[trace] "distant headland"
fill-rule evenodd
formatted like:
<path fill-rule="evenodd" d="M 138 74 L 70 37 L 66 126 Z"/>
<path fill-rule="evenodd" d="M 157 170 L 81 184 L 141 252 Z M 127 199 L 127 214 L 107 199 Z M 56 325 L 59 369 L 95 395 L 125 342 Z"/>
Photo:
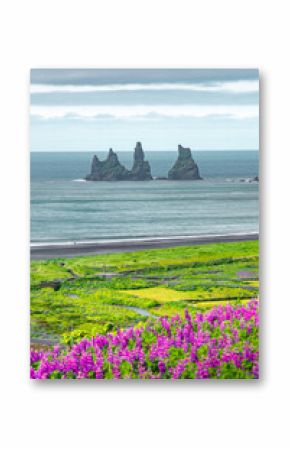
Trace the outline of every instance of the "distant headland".
<path fill-rule="evenodd" d="M 93 158 L 91 165 L 91 172 L 84 178 L 88 181 L 126 181 L 130 180 L 135 181 L 139 181 L 152 180 L 151 168 L 149 162 L 145 160 L 144 153 L 141 142 L 137 142 L 134 151 L 134 156 L 132 169 L 130 171 L 120 163 L 117 154 L 110 148 L 107 158 L 103 161 L 100 161 L 96 155 Z M 201 180 L 199 168 L 195 161 L 193 160 L 190 148 L 185 148 L 178 144 L 178 157 L 172 168 L 169 170 L 167 178 L 158 178 L 156 179 L 181 180 Z"/>

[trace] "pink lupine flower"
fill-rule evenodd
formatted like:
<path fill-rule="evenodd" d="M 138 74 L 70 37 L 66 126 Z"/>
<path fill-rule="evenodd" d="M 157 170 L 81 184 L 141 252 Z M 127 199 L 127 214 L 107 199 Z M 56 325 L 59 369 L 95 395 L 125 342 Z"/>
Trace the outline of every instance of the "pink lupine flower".
<path fill-rule="evenodd" d="M 225 378 L 237 377 L 254 378 L 259 378 L 259 359 L 257 333 L 258 329 L 258 301 L 252 301 L 246 305 L 238 306 L 229 305 L 216 307 L 205 313 L 196 313 L 193 317 L 186 309 L 184 319 L 177 315 L 169 319 L 163 316 L 155 322 L 151 322 L 144 328 L 131 328 L 104 335 L 97 335 L 91 339 L 84 339 L 65 350 L 56 345 L 51 351 L 36 351 L 32 349 L 30 357 L 31 365 L 30 377 L 34 379 L 67 378 L 93 378 L 100 379 L 113 377 L 114 379 L 127 378 L 155 379 L 168 378 L 177 379 L 187 376 L 198 379 L 217 378 L 221 376 Z"/>

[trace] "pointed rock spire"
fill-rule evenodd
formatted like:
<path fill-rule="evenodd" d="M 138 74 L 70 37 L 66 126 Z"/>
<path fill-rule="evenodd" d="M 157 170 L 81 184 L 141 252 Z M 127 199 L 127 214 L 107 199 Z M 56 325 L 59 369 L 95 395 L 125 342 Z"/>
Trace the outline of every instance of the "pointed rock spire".
<path fill-rule="evenodd" d="M 101 175 L 101 167 L 102 163 L 101 162 L 96 155 L 94 155 L 92 161 L 91 166 L 91 170 L 90 174 L 87 175 L 85 179 L 87 180 L 96 181 L 100 181 L 102 176 Z"/>
<path fill-rule="evenodd" d="M 136 145 L 134 152 L 134 161 L 133 166 L 131 172 L 131 179 L 134 180 L 152 180 L 151 169 L 149 162 L 144 160 L 144 151 L 143 151 L 141 142 L 137 142 Z"/>
<path fill-rule="evenodd" d="M 110 148 L 108 153 L 107 160 L 118 160 L 118 156 L 117 155 L 112 149 L 113 148 Z"/>
<path fill-rule="evenodd" d="M 134 161 L 139 162 L 143 162 L 144 160 L 144 151 L 143 151 L 141 142 L 137 142 L 136 145 L 134 152 Z"/>
<path fill-rule="evenodd" d="M 192 158 L 191 149 L 182 147 L 182 145 L 178 145 L 178 157 L 175 163 L 171 169 L 168 173 L 168 179 L 175 180 L 199 180 L 201 179 L 198 166 Z"/>

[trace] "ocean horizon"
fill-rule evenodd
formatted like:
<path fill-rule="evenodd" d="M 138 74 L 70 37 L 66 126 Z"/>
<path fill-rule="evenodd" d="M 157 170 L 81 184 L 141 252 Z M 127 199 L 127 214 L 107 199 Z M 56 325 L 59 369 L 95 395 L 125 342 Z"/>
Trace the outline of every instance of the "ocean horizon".
<path fill-rule="evenodd" d="M 92 156 L 96 153 L 100 159 L 106 159 L 107 151 L 83 152 L 31 152 L 31 245 L 36 245 L 78 242 L 121 241 L 139 239 L 162 238 L 177 238 L 248 234 L 258 233 L 258 183 L 250 181 L 259 174 L 259 152 L 255 150 L 233 151 L 232 150 L 193 151 L 193 157 L 200 169 L 203 181 L 137 181 L 85 182 L 84 177 L 89 173 Z M 145 151 L 145 157 L 150 163 L 153 177 L 165 177 L 178 156 L 177 151 Z M 133 151 L 117 151 L 120 162 L 128 168 L 132 167 Z"/>

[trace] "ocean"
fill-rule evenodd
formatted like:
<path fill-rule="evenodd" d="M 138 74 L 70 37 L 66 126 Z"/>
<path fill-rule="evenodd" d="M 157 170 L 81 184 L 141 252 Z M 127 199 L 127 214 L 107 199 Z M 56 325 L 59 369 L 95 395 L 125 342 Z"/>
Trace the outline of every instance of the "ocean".
<path fill-rule="evenodd" d="M 259 224 L 259 202 L 258 183 L 249 181 L 258 174 L 259 158 L 259 151 L 200 151 L 192 154 L 199 167 L 203 181 L 168 181 L 160 180 L 141 182 L 128 181 L 114 182 L 84 182 L 83 177 L 89 173 L 92 156 L 96 153 L 101 159 L 106 157 L 107 152 L 31 152 L 31 245 L 64 242 L 90 242 L 159 237 L 206 236 L 257 233 Z M 177 152 L 158 151 L 154 152 L 146 151 L 145 155 L 151 166 L 153 176 L 159 177 L 166 176 L 177 157 Z M 128 168 L 132 167 L 133 151 L 117 153 L 120 161 Z"/>

